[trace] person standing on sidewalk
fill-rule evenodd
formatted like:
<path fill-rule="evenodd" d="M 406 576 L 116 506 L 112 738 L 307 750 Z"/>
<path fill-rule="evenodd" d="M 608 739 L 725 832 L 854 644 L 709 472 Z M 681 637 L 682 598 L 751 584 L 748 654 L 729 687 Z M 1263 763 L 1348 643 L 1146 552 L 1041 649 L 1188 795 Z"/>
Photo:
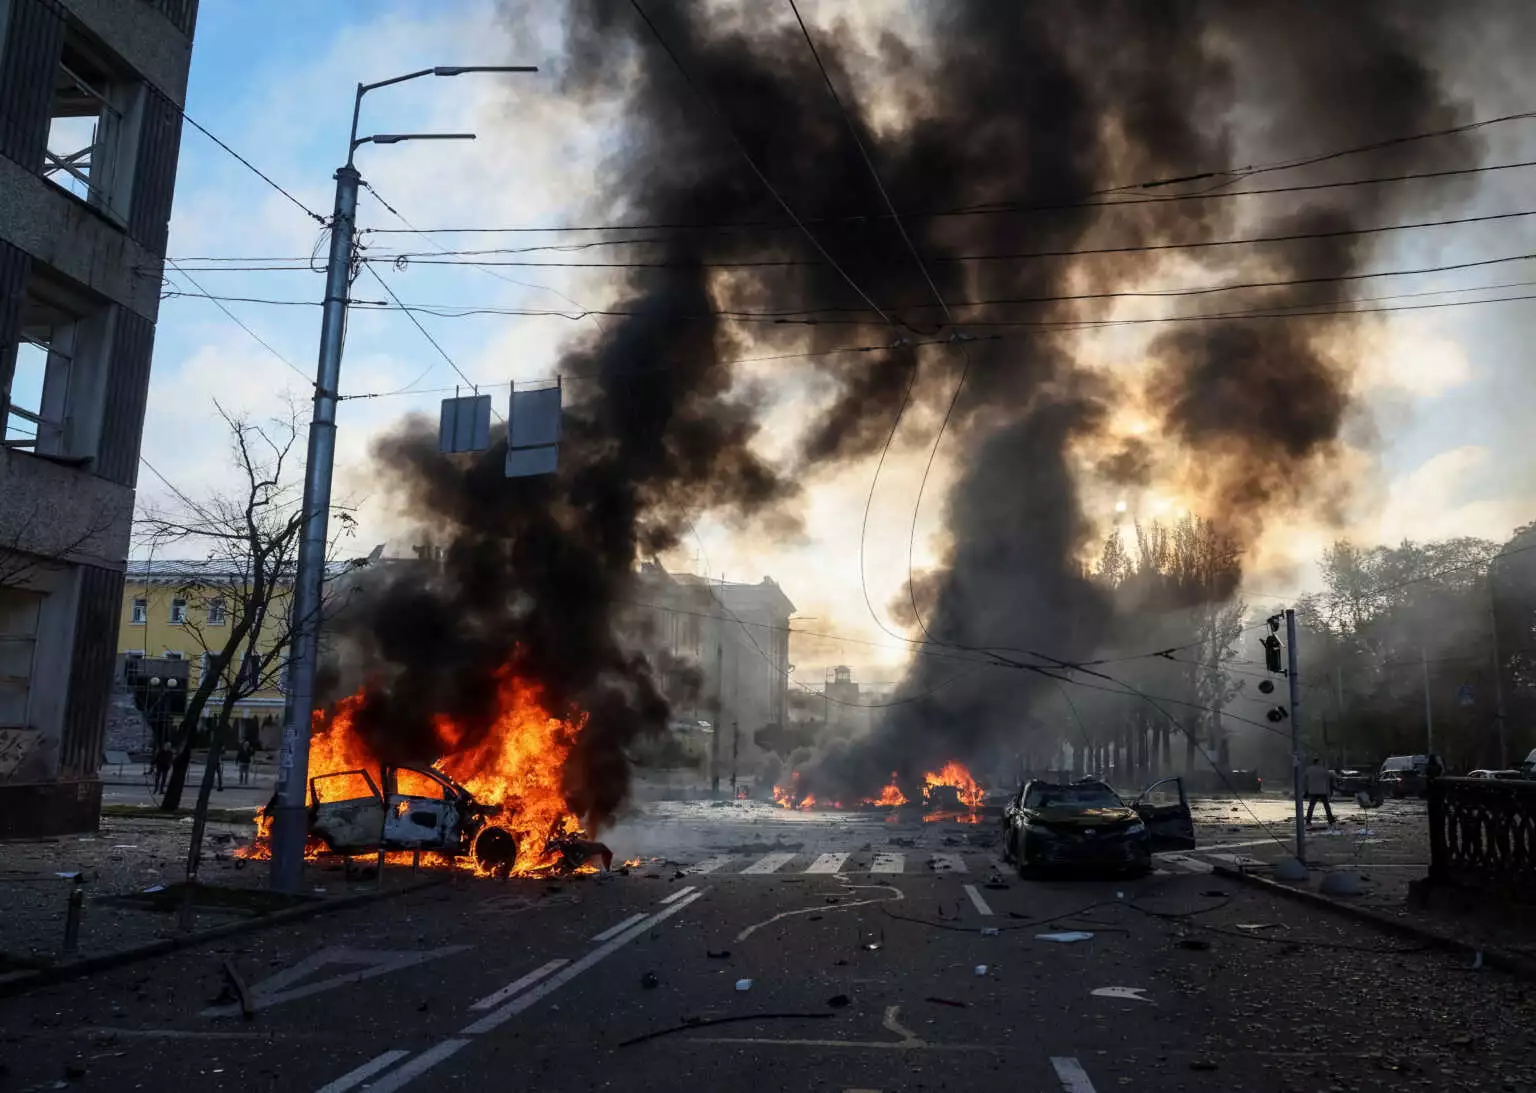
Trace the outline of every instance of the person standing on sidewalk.
<path fill-rule="evenodd" d="M 174 753 L 169 741 L 163 741 L 154 756 L 153 767 L 155 775 L 153 793 L 160 794 L 165 790 L 167 779 L 173 765 Z"/>
<path fill-rule="evenodd" d="M 254 749 L 251 741 L 247 738 L 243 738 L 238 747 L 237 751 L 238 783 L 244 785 L 249 783 Z"/>
<path fill-rule="evenodd" d="M 1320 800 L 1324 806 L 1327 822 L 1330 826 L 1336 822 L 1331 810 L 1330 797 L 1332 786 L 1332 774 L 1319 756 L 1314 756 L 1304 773 L 1304 792 L 1307 805 L 1306 822 L 1311 824 L 1316 805 Z"/>

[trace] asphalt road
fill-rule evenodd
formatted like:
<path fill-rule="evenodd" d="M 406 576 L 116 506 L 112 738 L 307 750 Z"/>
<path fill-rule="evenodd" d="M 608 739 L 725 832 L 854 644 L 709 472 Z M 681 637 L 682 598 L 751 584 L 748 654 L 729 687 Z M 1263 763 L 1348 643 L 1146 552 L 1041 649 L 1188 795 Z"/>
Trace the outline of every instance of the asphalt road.
<path fill-rule="evenodd" d="M 1209 876 L 1169 870 L 1144 879 L 988 881 L 994 869 L 983 831 L 944 824 L 894 828 L 840 817 L 771 817 L 755 809 L 706 811 L 697 806 L 660 810 L 614 835 L 673 849 L 627 874 L 565 881 L 485 881 L 459 876 L 433 889 L 132 966 L 0 1002 L 0 1089 L 253 1090 L 613 1089 L 1141 1091 L 1530 1090 L 1535 1006 L 1519 983 L 1349 922 Z M 247 1021 L 224 986 L 223 960 L 242 973 L 260 1009 Z M 1092 938 L 1059 944 L 1037 934 L 1079 928 Z"/>

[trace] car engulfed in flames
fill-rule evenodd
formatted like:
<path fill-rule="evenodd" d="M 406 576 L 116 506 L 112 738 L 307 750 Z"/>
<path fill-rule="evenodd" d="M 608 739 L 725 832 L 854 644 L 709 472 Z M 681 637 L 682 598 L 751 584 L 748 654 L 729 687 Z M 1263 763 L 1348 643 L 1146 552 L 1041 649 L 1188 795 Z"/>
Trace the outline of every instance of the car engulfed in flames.
<path fill-rule="evenodd" d="M 332 710 L 315 714 L 309 765 L 307 859 L 327 853 L 348 857 L 382 852 L 388 861 L 416 861 L 423 855 L 489 876 L 590 869 L 592 858 L 610 859 L 605 847 L 587 840 L 561 789 L 564 764 L 585 719 L 554 717 L 544 708 L 538 686 L 516 675 L 509 666 L 500 674 L 495 724 L 474 735 L 444 716 L 433 725 L 442 755 L 430 764 L 382 763 L 356 729 L 356 718 L 368 696 L 364 690 L 339 701 Z M 257 836 L 244 857 L 269 857 L 270 808 L 257 816 Z"/>

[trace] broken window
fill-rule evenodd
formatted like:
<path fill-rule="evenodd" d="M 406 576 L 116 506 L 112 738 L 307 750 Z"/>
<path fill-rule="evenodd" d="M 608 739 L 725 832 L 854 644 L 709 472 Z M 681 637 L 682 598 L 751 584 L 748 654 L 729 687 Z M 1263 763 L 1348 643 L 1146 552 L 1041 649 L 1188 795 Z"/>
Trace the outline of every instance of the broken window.
<path fill-rule="evenodd" d="M 136 125 L 134 114 L 142 86 L 125 64 L 112 58 L 102 46 L 88 40 L 84 32 L 72 25 L 68 28 L 59 65 L 55 73 L 49 133 L 42 168 L 43 175 L 63 189 L 103 211 L 120 223 L 126 219 L 133 161 L 130 144 Z"/>
<path fill-rule="evenodd" d="M 0 728 L 26 728 L 28 724 L 30 686 L 39 617 L 44 594 L 9 586 L 0 586 Z"/>
<path fill-rule="evenodd" d="M 20 336 L 15 344 L 0 350 L 0 408 L 4 414 L 3 445 L 65 460 L 88 457 L 93 450 L 100 402 L 111 307 L 82 288 L 46 270 L 34 268 L 22 300 Z"/>
<path fill-rule="evenodd" d="M 186 599 L 178 597 L 172 599 L 170 608 L 169 621 L 172 624 L 184 624 L 186 621 L 186 613 L 187 603 Z"/>
<path fill-rule="evenodd" d="M 130 621 L 132 625 L 147 625 L 148 605 L 147 598 L 137 597 L 132 600 Z"/>

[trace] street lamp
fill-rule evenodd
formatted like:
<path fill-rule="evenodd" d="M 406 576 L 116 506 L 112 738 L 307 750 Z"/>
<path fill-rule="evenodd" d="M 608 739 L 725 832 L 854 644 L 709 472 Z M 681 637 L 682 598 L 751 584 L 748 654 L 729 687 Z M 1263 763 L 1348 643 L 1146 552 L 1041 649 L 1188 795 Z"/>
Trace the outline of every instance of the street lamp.
<path fill-rule="evenodd" d="M 357 197 L 361 179 L 352 160 L 362 144 L 395 144 L 411 140 L 473 140 L 471 133 L 381 133 L 359 138 L 357 130 L 362 99 L 370 91 L 426 76 L 450 77 L 468 73 L 536 73 L 535 66 L 437 66 L 356 87 L 346 163 L 335 172 L 336 188 L 312 419 L 309 432 L 303 502 L 304 525 L 298 553 L 294 595 L 295 627 L 291 653 L 291 693 L 279 758 L 278 785 L 271 837 L 271 878 L 275 890 L 297 892 L 302 879 L 303 850 L 307 835 L 306 796 L 309 744 L 322 599 L 329 506 L 335 447 L 335 416 L 350 277 Z"/>

